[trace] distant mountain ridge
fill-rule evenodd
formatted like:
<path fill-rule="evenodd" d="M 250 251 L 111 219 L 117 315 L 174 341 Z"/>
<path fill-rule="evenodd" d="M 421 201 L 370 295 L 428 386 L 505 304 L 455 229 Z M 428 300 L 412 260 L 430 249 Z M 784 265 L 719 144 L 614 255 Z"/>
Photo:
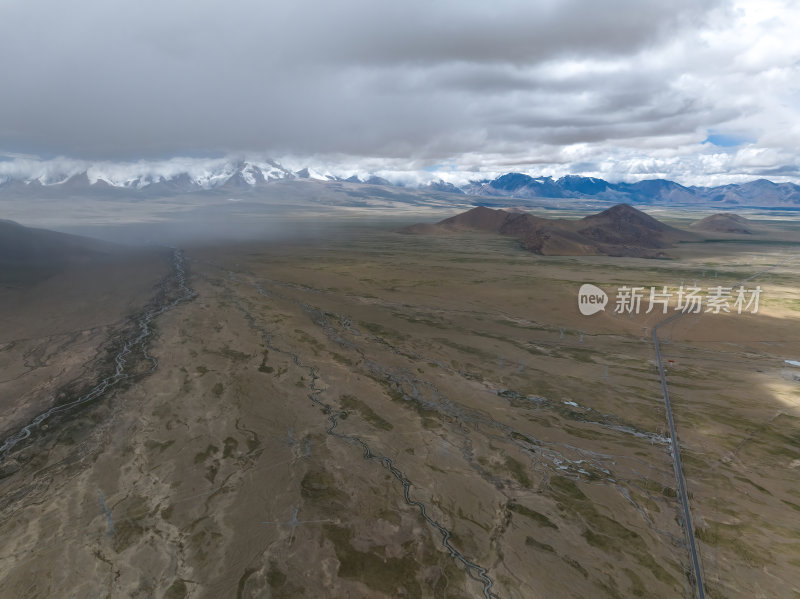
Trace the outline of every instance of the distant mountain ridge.
<path fill-rule="evenodd" d="M 510 172 L 493 179 L 474 180 L 460 186 L 440 180 L 419 185 L 419 190 L 473 196 L 528 199 L 534 198 L 592 200 L 611 203 L 646 204 L 709 204 L 721 207 L 751 206 L 800 207 L 800 185 L 792 183 L 775 183 L 765 179 L 714 187 L 686 186 L 664 179 L 612 183 L 599 178 L 569 175 L 556 179 L 547 176 L 535 177 L 522 173 Z M 0 196 L 10 194 L 49 194 L 90 192 L 119 193 L 148 196 L 169 195 L 217 190 L 254 190 L 278 180 L 298 180 L 403 187 L 377 175 L 343 177 L 306 168 L 293 171 L 274 161 L 240 161 L 224 162 L 212 169 L 203 169 L 198 172 L 173 172 L 169 175 L 156 175 L 149 173 L 119 175 L 85 171 L 71 175 L 24 178 L 0 175 Z"/>
<path fill-rule="evenodd" d="M 661 179 L 645 180 L 633 183 L 612 183 L 598 178 L 570 175 L 556 179 L 549 177 L 533 177 L 520 173 L 508 173 L 493 180 L 472 182 L 461 190 L 470 195 L 518 198 L 563 198 L 605 200 L 611 202 L 642 204 L 700 204 L 715 203 L 721 206 L 762 206 L 800 205 L 800 186 L 792 183 L 774 183 L 765 179 L 739 184 L 731 184 L 715 187 L 684 186 L 669 180 Z"/>

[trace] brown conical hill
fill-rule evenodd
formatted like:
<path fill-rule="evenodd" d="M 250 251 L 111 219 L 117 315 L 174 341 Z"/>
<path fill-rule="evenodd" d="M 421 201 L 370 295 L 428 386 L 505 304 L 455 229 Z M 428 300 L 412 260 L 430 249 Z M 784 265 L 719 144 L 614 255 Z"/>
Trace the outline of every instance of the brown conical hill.
<path fill-rule="evenodd" d="M 437 224 L 442 227 L 453 230 L 468 230 L 492 232 L 499 232 L 503 224 L 514 214 L 502 209 L 493 209 L 481 206 L 478 206 L 468 211 L 447 219 L 442 220 Z"/>
<path fill-rule="evenodd" d="M 627 204 L 618 204 L 598 214 L 585 217 L 573 225 L 580 235 L 597 243 L 605 245 L 622 246 L 636 246 L 646 248 L 663 248 L 686 236 L 684 232 L 664 224 L 651 216 Z"/>
<path fill-rule="evenodd" d="M 660 250 L 679 240 L 693 238 L 692 234 L 667 225 L 631 206 L 619 204 L 600 213 L 577 220 L 541 218 L 525 213 L 479 207 L 441 221 L 434 225 L 415 225 L 404 230 L 408 233 L 425 234 L 451 233 L 461 231 L 473 231 L 494 232 L 517 238 L 525 249 L 541 255 L 603 255 L 649 257 L 666 257 Z"/>
<path fill-rule="evenodd" d="M 694 229 L 705 231 L 744 234 L 753 234 L 753 223 L 748 219 L 739 215 L 730 213 L 717 213 L 704 218 L 689 225 Z"/>
<path fill-rule="evenodd" d="M 587 245 L 582 237 L 569 229 L 569 221 L 561 219 L 546 219 L 527 214 L 515 214 L 510 216 L 500 229 L 500 233 L 518 238 L 525 249 L 541 255 L 584 255 L 596 253 L 591 245 Z"/>

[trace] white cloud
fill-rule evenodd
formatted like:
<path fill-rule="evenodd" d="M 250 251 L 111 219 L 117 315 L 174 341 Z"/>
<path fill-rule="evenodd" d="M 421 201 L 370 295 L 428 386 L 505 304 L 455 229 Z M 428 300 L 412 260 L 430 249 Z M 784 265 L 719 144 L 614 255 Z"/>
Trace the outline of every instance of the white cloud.
<path fill-rule="evenodd" d="M 71 3 L 9 1 L 0 6 L 0 54 L 14 57 L 4 74 L 4 92 L 0 97 L 0 151 L 16 159 L 0 163 L 0 176 L 18 172 L 51 181 L 88 168 L 90 177 L 124 183 L 142 175 L 169 177 L 184 171 L 198 179 L 217 171 L 227 159 L 153 158 L 184 154 L 282 157 L 294 170 L 307 166 L 329 173 L 376 174 L 395 180 L 463 179 L 515 170 L 535 174 L 584 174 L 613 180 L 663 176 L 689 185 L 750 179 L 769 173 L 776 180 L 799 180 L 800 82 L 800 7 L 791 0 L 689 1 L 644 4 L 640 0 L 531 2 L 506 0 L 500 3 L 411 0 L 393 4 L 348 0 L 336 4 L 304 0 L 276 5 L 234 0 L 226 6 L 207 0 L 182 0 L 166 5 L 147 0 L 125 7 L 87 0 Z M 710 133 L 743 140 L 740 146 L 722 147 L 704 142 Z M 71 157 L 37 161 L 35 154 Z M 433 173 L 425 169 L 438 164 L 452 165 Z"/>

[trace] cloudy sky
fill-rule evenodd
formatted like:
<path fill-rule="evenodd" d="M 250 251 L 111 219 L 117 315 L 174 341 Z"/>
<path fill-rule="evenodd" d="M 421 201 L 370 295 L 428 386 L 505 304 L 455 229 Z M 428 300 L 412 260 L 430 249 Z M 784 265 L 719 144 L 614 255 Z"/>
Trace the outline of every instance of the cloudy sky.
<path fill-rule="evenodd" d="M 6 174 L 56 164 L 171 164 L 225 157 L 271 157 L 297 168 L 308 165 L 337 172 L 376 172 L 401 178 L 432 177 L 452 180 L 511 171 L 558 176 L 569 173 L 619 180 L 665 177 L 687 184 L 713 184 L 757 178 L 800 181 L 800 9 L 793 0 L 722 1 L 568 0 L 405 0 L 391 3 L 372 0 L 213 1 L 203 0 L 1 0 L 0 5 L 0 56 L 3 64 L 0 100 L 0 165 Z"/>

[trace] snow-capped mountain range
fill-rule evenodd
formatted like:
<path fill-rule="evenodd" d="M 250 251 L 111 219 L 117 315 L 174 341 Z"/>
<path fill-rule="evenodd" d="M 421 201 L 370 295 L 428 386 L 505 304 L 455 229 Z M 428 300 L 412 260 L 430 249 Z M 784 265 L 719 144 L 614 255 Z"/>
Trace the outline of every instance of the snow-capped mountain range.
<path fill-rule="evenodd" d="M 188 191 L 207 190 L 224 186 L 254 187 L 277 179 L 306 178 L 328 180 L 325 176 L 309 169 L 293 172 L 273 161 L 254 162 L 250 161 L 210 161 L 204 165 L 185 161 L 155 164 L 137 163 L 130 165 L 103 164 L 75 172 L 74 168 L 42 164 L 39 174 L 32 176 L 11 172 L 4 174 L 0 171 L 0 189 L 10 185 L 25 185 L 33 188 L 46 187 L 77 188 L 86 186 L 141 191 L 163 186 L 178 191 Z M 30 168 L 32 172 L 38 169 Z"/>
<path fill-rule="evenodd" d="M 800 207 L 800 186 L 793 183 L 775 183 L 765 179 L 714 187 L 684 186 L 672 181 L 661 179 L 613 183 L 598 178 L 569 175 L 556 179 L 549 177 L 535 177 L 520 173 L 508 173 L 492 179 L 474 180 L 458 185 L 440 179 L 412 186 L 396 183 L 375 174 L 342 176 L 307 168 L 291 170 L 272 160 L 252 161 L 243 160 L 233 161 L 222 159 L 203 163 L 168 161 L 155 168 L 145 163 L 122 165 L 108 164 L 88 167 L 84 170 L 43 168 L 38 175 L 26 176 L 21 169 L 2 168 L 6 163 L 0 162 L 0 196 L 15 194 L 34 195 L 73 194 L 94 192 L 130 194 L 148 196 L 235 189 L 239 192 L 254 191 L 275 181 L 296 180 L 412 188 L 438 194 L 447 193 L 500 198 L 559 198 L 582 199 L 635 204 L 713 204 L 721 206 L 777 206 Z"/>

